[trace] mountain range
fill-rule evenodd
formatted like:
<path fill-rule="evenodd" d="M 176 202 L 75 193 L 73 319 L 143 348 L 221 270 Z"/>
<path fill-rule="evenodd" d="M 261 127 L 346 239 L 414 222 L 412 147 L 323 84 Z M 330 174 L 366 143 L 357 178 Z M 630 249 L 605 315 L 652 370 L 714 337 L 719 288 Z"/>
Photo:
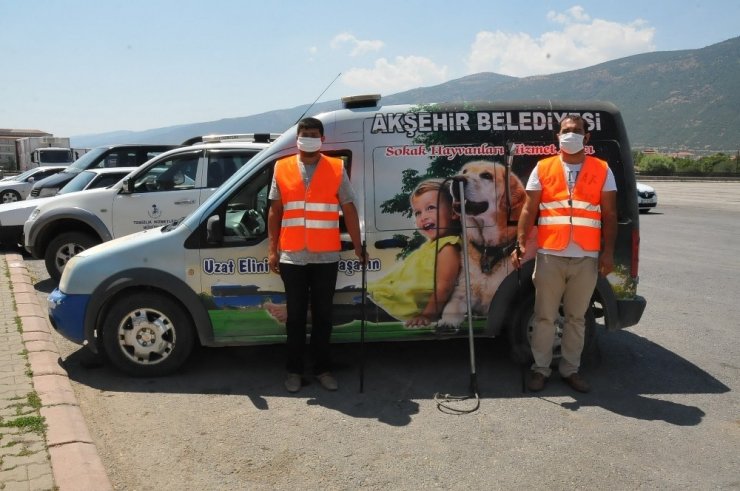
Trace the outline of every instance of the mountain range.
<path fill-rule="evenodd" d="M 382 105 L 474 101 L 507 101 L 533 99 L 552 100 L 603 100 L 613 102 L 622 111 L 632 148 L 637 150 L 650 148 L 665 152 L 688 151 L 700 154 L 720 152 L 735 153 L 740 147 L 740 36 L 704 48 L 688 50 L 656 52 L 635 55 L 572 71 L 540 76 L 514 77 L 493 73 L 478 73 L 433 86 L 419 88 L 384 96 L 381 101 Z M 120 131 L 72 137 L 72 146 L 89 147 L 114 143 L 163 143 L 176 144 L 198 135 L 226 133 L 281 132 L 293 125 L 308 108 L 308 115 L 341 108 L 341 101 L 335 100 L 312 105 L 308 104 L 254 115 L 138 131 Z"/>

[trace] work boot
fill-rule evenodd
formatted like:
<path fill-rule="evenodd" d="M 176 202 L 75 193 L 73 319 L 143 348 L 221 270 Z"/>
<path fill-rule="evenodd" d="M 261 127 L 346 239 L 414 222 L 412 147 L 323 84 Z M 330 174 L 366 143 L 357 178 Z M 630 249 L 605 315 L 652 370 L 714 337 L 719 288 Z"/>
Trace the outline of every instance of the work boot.
<path fill-rule="evenodd" d="M 337 381 L 333 375 L 329 372 L 324 372 L 316 376 L 316 377 L 323 388 L 330 391 L 334 391 L 338 390 L 338 385 Z"/>
<path fill-rule="evenodd" d="M 577 391 L 583 393 L 588 393 L 590 390 L 590 386 L 588 382 L 580 375 L 576 372 L 566 377 L 562 377 L 565 382 L 572 388 Z"/>
<path fill-rule="evenodd" d="M 287 377 L 284 382 L 285 387 L 288 392 L 292 393 L 296 393 L 301 389 L 302 383 L 302 378 L 300 374 L 293 373 L 289 373 Z"/>
<path fill-rule="evenodd" d="M 547 377 L 540 372 L 530 371 L 529 377 L 527 383 L 527 387 L 529 391 L 536 392 L 543 390 L 545 386 L 547 381 Z"/>

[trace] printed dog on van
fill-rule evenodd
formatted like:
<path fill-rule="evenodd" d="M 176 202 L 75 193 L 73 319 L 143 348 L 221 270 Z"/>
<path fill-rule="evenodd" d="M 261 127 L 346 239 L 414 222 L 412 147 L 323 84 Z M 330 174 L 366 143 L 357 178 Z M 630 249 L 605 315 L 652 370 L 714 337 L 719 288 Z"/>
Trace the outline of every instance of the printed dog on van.
<path fill-rule="evenodd" d="M 471 302 L 474 315 L 487 315 L 490 304 L 496 291 L 503 280 L 511 271 L 508 259 L 516 241 L 516 225 L 526 197 L 525 187 L 513 172 L 508 173 L 509 194 L 507 199 L 507 173 L 505 165 L 485 160 L 477 160 L 466 163 L 452 181 L 453 207 L 460 214 L 462 204 L 459 189 L 459 182 L 463 182 L 464 201 L 466 220 L 465 224 L 468 241 L 467 249 L 471 292 Z M 462 268 L 458 282 L 437 324 L 439 331 L 456 331 L 465 319 L 467 308 L 465 273 Z M 532 258 L 536 253 L 536 234 L 527 239 L 525 260 Z"/>

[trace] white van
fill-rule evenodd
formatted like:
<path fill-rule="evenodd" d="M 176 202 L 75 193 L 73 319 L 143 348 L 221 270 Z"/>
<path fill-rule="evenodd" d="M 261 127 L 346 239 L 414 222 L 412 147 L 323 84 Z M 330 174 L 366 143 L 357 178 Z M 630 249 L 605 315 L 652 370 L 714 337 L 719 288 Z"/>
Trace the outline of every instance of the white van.
<path fill-rule="evenodd" d="M 434 104 L 377 107 L 379 96 L 345 98 L 345 109 L 317 115 L 326 128 L 322 152 L 343 159 L 356 194 L 363 238 L 369 255 L 365 289 L 361 265 L 355 258 L 348 236 L 343 234 L 347 249 L 342 255 L 335 299 L 333 342 L 438 339 L 437 324 L 460 326 L 468 313 L 465 305 L 449 305 L 439 322 L 421 328 L 408 326 L 396 304 L 408 300 L 405 285 L 416 280 L 409 277 L 388 285 L 424 241 L 411 216 L 409 195 L 418 183 L 430 177 L 463 184 L 471 263 L 472 320 L 475 334 L 486 338 L 508 333 L 514 358 L 524 362 L 529 355 L 529 336 L 533 306 L 532 261 L 526 261 L 518 273 L 507 259 L 515 238 L 518 197 L 537 160 L 557 152 L 556 138 L 559 122 L 567 113 L 579 113 L 585 118 L 591 137 L 586 151 L 608 161 L 618 184 L 619 226 L 615 257 L 615 272 L 598 280 L 588 321 L 586 351 L 594 349 L 593 336 L 598 320 L 610 330 L 637 324 L 647 303 L 636 294 L 638 275 L 639 218 L 631 153 L 620 113 L 611 103 L 559 103 L 539 102 Z M 244 166 L 185 220 L 111 241 L 81 252 L 69 261 L 57 289 L 49 296 L 49 313 L 53 326 L 67 338 L 104 354 L 119 368 L 133 375 L 162 375 L 181 367 L 196 343 L 205 346 L 228 346 L 285 342 L 284 295 L 281 278 L 269 270 L 267 230 L 268 194 L 275 160 L 297 152 L 295 126 Z"/>

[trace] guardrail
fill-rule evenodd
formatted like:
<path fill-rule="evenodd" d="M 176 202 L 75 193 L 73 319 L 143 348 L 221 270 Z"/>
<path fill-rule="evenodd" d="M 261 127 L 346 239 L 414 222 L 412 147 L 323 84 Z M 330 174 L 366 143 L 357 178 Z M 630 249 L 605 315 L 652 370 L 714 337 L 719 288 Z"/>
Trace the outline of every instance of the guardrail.
<path fill-rule="evenodd" d="M 636 175 L 636 180 L 640 182 L 658 181 L 671 182 L 740 182 L 740 176 L 733 177 L 697 176 L 660 176 Z"/>

